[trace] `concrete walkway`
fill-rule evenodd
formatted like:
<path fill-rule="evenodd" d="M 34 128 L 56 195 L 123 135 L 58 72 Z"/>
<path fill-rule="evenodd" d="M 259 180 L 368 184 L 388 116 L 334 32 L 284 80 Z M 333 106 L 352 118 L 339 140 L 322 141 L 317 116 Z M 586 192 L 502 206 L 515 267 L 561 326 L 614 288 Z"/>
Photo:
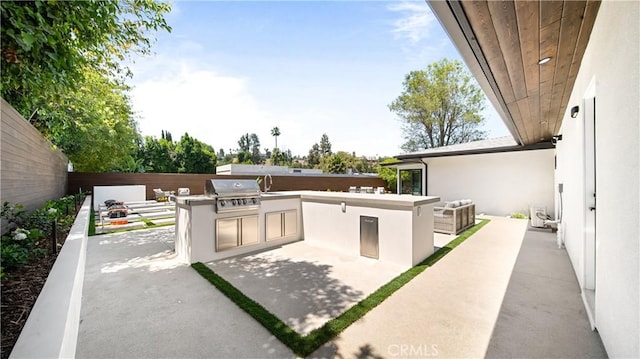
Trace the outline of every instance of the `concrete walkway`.
<path fill-rule="evenodd" d="M 313 358 L 425 358 L 430 357 L 453 358 L 600 358 L 607 356 L 598 334 L 590 329 L 575 275 L 565 250 L 556 249 L 554 233 L 526 229 L 528 221 L 492 217 L 491 222 L 432 267 L 428 269 L 342 333 L 337 339 L 315 352 Z"/>
<path fill-rule="evenodd" d="M 598 333 L 592 330 L 581 298 L 580 289 L 566 250 L 557 248 L 556 235 L 548 232 L 532 229 L 526 233 L 493 333 L 486 356 L 492 358 L 603 358 L 607 355 Z"/>
<path fill-rule="evenodd" d="M 357 358 L 369 357 L 378 358 L 402 357 L 484 358 L 509 280 L 526 229 L 527 221 L 495 217 L 477 233 L 456 248 L 436 264 L 414 279 L 365 316 L 344 331 L 333 343 L 334 348 L 326 346 L 315 353 L 313 357 L 324 357 Z"/>
<path fill-rule="evenodd" d="M 493 217 L 491 222 L 433 266 L 425 271 L 343 332 L 340 336 L 311 355 L 315 358 L 404 358 L 432 357 L 455 358 L 508 357 L 606 357 L 597 333 L 589 331 L 575 278 L 565 251 L 554 249 L 554 235 L 527 231 L 527 221 Z M 80 328 L 76 356 L 80 358 L 290 358 L 296 356 L 255 321 L 226 298 L 188 266 L 177 263 L 173 251 L 173 227 L 89 237 Z M 334 266 L 345 260 L 335 260 L 320 265 Z"/>

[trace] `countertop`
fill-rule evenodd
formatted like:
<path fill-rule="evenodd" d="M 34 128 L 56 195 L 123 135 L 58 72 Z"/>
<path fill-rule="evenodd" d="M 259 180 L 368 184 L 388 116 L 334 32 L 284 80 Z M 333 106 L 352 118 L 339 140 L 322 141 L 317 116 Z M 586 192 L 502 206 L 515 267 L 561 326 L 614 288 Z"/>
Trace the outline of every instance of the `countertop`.
<path fill-rule="evenodd" d="M 368 206 L 378 207 L 379 206 L 412 207 L 430 204 L 434 204 L 440 202 L 440 197 L 434 196 L 422 196 L 387 194 L 376 194 L 341 192 L 312 191 L 283 191 L 279 192 L 270 192 L 261 194 L 261 201 L 284 199 L 299 198 L 304 202 L 339 203 L 344 202 L 349 205 Z M 191 196 L 179 196 L 175 198 L 177 204 L 190 206 L 197 205 L 211 205 L 215 204 L 215 198 L 207 197 L 203 195 L 193 195 Z"/>
<path fill-rule="evenodd" d="M 302 201 L 317 202 L 339 203 L 344 202 L 348 205 L 368 206 L 367 205 L 376 207 L 381 206 L 412 207 L 431 204 L 433 205 L 440 202 L 440 197 L 434 196 L 418 196 L 408 195 L 386 194 L 374 194 L 362 193 L 340 192 L 308 191 L 299 191 Z"/>

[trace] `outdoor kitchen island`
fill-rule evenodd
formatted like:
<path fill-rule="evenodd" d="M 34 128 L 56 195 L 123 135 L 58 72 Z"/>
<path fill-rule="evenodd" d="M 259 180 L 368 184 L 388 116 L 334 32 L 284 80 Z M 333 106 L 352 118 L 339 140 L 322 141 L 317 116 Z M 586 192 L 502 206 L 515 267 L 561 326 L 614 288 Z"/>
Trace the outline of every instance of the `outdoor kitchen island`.
<path fill-rule="evenodd" d="M 216 200 L 206 196 L 188 196 L 176 198 L 176 252 L 181 261 L 187 263 L 206 262 L 279 246 L 299 240 L 303 240 L 310 245 L 334 250 L 346 255 L 367 257 L 408 268 L 417 264 L 433 253 L 433 206 L 440 201 L 439 197 L 402 195 L 312 191 L 285 191 L 279 192 L 261 193 L 259 209 L 243 210 L 227 213 L 216 213 Z M 230 235 L 224 233 L 230 232 L 235 244 L 227 246 L 219 245 Z"/>
<path fill-rule="evenodd" d="M 331 249 L 347 255 L 368 257 L 409 268 L 416 265 L 433 253 L 434 249 L 433 238 L 433 207 L 441 198 L 433 196 L 421 196 L 386 194 L 300 191 L 303 216 L 304 240 L 311 245 Z"/>

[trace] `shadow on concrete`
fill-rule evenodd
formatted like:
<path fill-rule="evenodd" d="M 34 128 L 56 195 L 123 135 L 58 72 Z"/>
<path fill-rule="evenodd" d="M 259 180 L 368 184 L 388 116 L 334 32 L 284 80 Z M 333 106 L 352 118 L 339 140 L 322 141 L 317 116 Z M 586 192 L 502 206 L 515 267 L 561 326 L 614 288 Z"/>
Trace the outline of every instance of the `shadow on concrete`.
<path fill-rule="evenodd" d="M 292 328 L 302 335 L 306 335 L 312 330 L 322 326 L 325 322 L 339 315 L 365 297 L 365 293 L 332 276 L 332 266 L 324 264 L 301 260 L 256 256 L 246 256 L 215 262 L 208 264 L 211 269 L 231 283 L 249 297 L 258 302 Z"/>
<path fill-rule="evenodd" d="M 566 250 L 557 248 L 555 233 L 529 228 L 521 246 L 486 354 L 486 358 L 504 358 L 509 357 L 532 358 L 601 358 L 607 356 L 598 333 L 591 329 L 581 297 L 581 293 L 577 279 Z"/>

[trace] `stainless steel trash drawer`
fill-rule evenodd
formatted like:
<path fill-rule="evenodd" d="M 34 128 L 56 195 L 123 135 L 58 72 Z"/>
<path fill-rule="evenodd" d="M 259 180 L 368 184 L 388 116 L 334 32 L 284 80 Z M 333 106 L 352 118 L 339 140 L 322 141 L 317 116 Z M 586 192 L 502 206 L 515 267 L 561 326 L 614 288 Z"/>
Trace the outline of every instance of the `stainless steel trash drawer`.
<path fill-rule="evenodd" d="M 360 252 L 361 256 L 363 256 L 378 259 L 379 257 L 379 242 L 378 217 L 360 216 Z"/>

